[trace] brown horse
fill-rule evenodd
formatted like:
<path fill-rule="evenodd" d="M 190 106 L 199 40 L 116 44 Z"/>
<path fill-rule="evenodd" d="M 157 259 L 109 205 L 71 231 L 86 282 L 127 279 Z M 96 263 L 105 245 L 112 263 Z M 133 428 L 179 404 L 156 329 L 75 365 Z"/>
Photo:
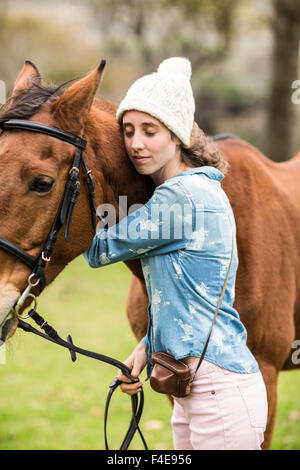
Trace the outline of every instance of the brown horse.
<path fill-rule="evenodd" d="M 277 394 L 277 381 L 279 370 L 298 367 L 291 362 L 292 344 L 295 338 L 300 338 L 300 275 L 300 208 L 300 153 L 286 163 L 273 163 L 252 146 L 242 140 L 231 138 L 214 143 L 230 163 L 230 171 L 221 183 L 231 202 L 236 219 L 239 257 L 235 305 L 248 331 L 248 344 L 259 363 L 268 391 L 269 415 L 264 447 L 269 448 L 275 421 Z M 85 158 L 96 179 L 95 193 L 97 206 L 105 202 L 114 205 L 118 214 L 118 196 L 127 195 L 128 205 L 147 202 L 154 189 L 150 179 L 137 174 L 126 155 L 121 132 L 115 118 L 116 107 L 108 101 L 93 99 L 102 76 L 99 67 L 66 89 L 42 86 L 38 69 L 27 60 L 16 81 L 8 109 L 0 117 L 0 122 L 12 118 L 27 119 L 59 128 L 79 135 L 84 127 L 87 144 Z M 46 239 L 59 205 L 74 152 L 74 146 L 49 136 L 16 130 L 3 132 L 0 138 L 0 198 L 1 236 L 13 242 L 31 254 L 36 255 Z M 65 243 L 62 233 L 58 238 L 54 253 L 46 269 L 46 278 L 48 285 L 68 263 L 88 248 L 93 236 L 87 191 L 82 180 L 82 188 L 73 216 L 69 243 Z M 30 270 L 13 256 L 0 250 L 0 327 L 4 324 L 20 293 L 25 289 Z M 133 274 L 127 305 L 128 318 L 138 341 L 145 333 L 147 322 L 147 296 L 140 261 L 126 262 Z M 12 336 L 18 323 L 16 316 L 10 323 L 10 330 L 7 337 Z"/>

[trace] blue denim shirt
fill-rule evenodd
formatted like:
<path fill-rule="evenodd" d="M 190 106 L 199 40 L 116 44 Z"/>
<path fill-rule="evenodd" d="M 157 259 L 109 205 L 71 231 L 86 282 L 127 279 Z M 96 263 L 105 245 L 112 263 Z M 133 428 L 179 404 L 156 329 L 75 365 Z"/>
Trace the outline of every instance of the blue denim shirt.
<path fill-rule="evenodd" d="M 83 254 L 90 266 L 95 268 L 121 261 L 140 258 L 149 298 L 148 314 L 149 320 L 147 335 L 141 340 L 149 347 L 148 374 L 150 370 L 151 351 L 166 351 L 178 359 L 190 356 L 200 357 L 206 340 L 227 273 L 230 261 L 232 248 L 232 233 L 234 237 L 234 247 L 231 271 L 226 289 L 205 356 L 205 359 L 226 369 L 241 373 L 253 373 L 258 371 L 258 364 L 246 344 L 247 334 L 237 312 L 233 307 L 235 295 L 235 284 L 238 262 L 235 221 L 229 200 L 219 184 L 224 175 L 211 165 L 187 170 L 167 180 L 156 188 L 150 200 L 139 209 L 133 212 L 112 227 L 98 230 L 89 249 Z M 152 344 L 152 327 L 153 331 L 154 344 Z"/>

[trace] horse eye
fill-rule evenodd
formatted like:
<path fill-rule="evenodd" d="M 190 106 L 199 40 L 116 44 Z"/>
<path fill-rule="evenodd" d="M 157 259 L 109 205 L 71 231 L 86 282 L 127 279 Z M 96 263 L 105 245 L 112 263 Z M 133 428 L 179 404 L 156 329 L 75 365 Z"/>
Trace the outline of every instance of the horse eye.
<path fill-rule="evenodd" d="M 29 189 L 36 192 L 41 193 L 46 193 L 50 191 L 54 183 L 54 179 L 53 179 L 49 177 L 42 176 L 38 176 L 33 179 L 29 184 Z"/>

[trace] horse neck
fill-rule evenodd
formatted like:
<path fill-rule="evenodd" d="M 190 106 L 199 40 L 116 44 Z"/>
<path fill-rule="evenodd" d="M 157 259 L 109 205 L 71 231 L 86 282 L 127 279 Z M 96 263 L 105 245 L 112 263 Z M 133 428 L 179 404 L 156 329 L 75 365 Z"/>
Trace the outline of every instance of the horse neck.
<path fill-rule="evenodd" d="M 94 106 L 89 116 L 89 121 L 86 127 L 86 136 L 89 143 L 89 149 L 92 154 L 88 163 L 94 174 L 95 178 L 95 188 L 96 202 L 97 208 L 101 203 L 109 204 L 113 204 L 116 210 L 116 221 L 119 221 L 119 196 L 127 196 L 127 210 L 134 204 L 144 204 L 151 196 L 154 190 L 154 185 L 150 177 L 143 176 L 138 174 L 129 160 L 125 150 L 121 130 L 115 118 L 115 106 L 109 103 L 100 101 L 101 108 Z M 143 281 L 144 279 L 140 261 L 138 259 L 124 262 L 134 275 Z"/>
<path fill-rule="evenodd" d="M 86 136 L 93 153 L 93 158 L 90 164 L 95 173 L 96 192 L 96 202 L 102 199 L 104 203 L 113 204 L 118 209 L 120 196 L 126 196 L 128 208 L 133 204 L 139 203 L 144 204 L 152 195 L 154 188 L 151 178 L 137 173 L 127 156 L 124 145 L 121 130 L 115 118 L 115 114 L 111 112 L 113 108 L 104 109 L 93 107 L 86 128 Z"/>

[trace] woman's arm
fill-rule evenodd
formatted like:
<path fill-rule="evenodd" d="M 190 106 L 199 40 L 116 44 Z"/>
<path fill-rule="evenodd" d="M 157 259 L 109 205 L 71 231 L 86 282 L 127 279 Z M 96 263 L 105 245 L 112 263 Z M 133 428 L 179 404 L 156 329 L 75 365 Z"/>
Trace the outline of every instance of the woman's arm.
<path fill-rule="evenodd" d="M 89 249 L 83 254 L 89 265 L 94 268 L 126 260 L 134 259 L 149 255 L 168 253 L 168 252 L 177 250 L 185 246 L 184 232 L 184 206 L 189 204 L 184 193 L 179 188 L 178 184 L 168 185 L 163 184 L 156 189 L 151 199 L 142 207 L 121 220 L 119 223 L 111 227 L 98 230 Z"/>

